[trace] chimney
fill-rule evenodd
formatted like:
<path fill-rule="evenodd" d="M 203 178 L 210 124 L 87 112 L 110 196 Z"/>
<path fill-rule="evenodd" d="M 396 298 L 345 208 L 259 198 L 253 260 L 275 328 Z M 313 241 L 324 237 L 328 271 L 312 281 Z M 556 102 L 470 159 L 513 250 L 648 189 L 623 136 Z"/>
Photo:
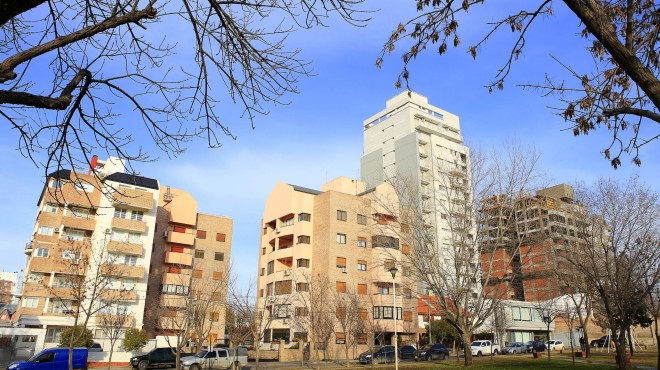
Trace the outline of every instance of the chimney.
<path fill-rule="evenodd" d="M 94 154 L 91 160 L 89 174 L 90 174 L 93 172 L 97 165 L 98 161 L 98 156 Z"/>

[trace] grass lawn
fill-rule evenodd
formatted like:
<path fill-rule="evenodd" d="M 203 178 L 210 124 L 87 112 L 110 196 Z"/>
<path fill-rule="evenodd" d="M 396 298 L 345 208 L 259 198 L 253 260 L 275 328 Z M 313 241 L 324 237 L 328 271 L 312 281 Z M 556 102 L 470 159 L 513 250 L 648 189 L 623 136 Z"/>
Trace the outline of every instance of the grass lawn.
<path fill-rule="evenodd" d="M 527 369 L 542 370 L 546 369 L 559 370 L 582 369 L 614 369 L 608 366 L 576 362 L 574 367 L 571 362 L 560 359 L 555 359 L 548 361 L 547 358 L 539 359 L 534 359 L 530 356 L 499 356 L 493 359 L 485 358 L 475 359 L 473 366 L 467 369 L 490 370 L 520 370 Z M 401 370 L 412 369 L 457 369 L 465 368 L 462 361 L 457 363 L 455 357 L 445 361 L 423 362 L 402 362 L 398 365 Z M 394 369 L 393 364 L 386 367 L 381 365 L 377 367 L 375 365 L 373 369 Z M 369 366 L 364 366 L 363 369 L 369 369 Z"/>
<path fill-rule="evenodd" d="M 657 352 L 655 347 L 640 351 L 636 351 L 634 356 L 630 359 L 633 366 L 646 366 L 655 367 L 657 364 Z M 614 352 L 610 350 L 610 354 L 605 350 L 601 352 L 597 349 L 591 349 L 591 357 L 586 360 L 590 362 L 608 363 L 614 365 L 616 364 Z M 551 358 L 571 358 L 571 354 L 565 351 L 563 354 L 553 353 Z"/>

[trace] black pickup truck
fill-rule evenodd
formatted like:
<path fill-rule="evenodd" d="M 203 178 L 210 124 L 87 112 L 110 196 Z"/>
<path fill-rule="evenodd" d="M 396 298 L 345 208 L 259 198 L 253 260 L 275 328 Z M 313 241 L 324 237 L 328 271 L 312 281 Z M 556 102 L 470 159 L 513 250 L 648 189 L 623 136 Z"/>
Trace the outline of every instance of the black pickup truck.
<path fill-rule="evenodd" d="M 157 348 L 152 350 L 146 354 L 132 357 L 130 360 L 130 364 L 134 369 L 145 370 L 149 368 L 172 368 L 176 366 L 176 359 L 173 351 L 176 352 L 176 349 L 172 349 L 168 347 L 163 348 Z M 189 353 L 180 353 L 180 358 L 187 356 L 194 355 Z"/>

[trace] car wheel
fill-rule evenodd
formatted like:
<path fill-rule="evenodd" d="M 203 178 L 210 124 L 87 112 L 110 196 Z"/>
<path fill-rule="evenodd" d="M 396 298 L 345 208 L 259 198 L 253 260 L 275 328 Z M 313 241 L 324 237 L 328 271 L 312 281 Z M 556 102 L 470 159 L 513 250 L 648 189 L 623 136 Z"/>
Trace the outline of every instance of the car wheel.
<path fill-rule="evenodd" d="M 190 370 L 198 370 L 200 369 L 199 366 L 200 365 L 194 364 L 190 366 Z"/>
<path fill-rule="evenodd" d="M 482 356 L 482 352 L 480 350 L 479 352 L 478 350 L 477 357 L 481 357 Z"/>
<path fill-rule="evenodd" d="M 494 356 L 497 356 L 498 355 L 498 351 L 499 350 L 495 349 L 494 354 Z"/>
<path fill-rule="evenodd" d="M 431 355 L 429 354 L 427 354 L 425 359 L 427 360 L 425 361 L 430 361 L 431 359 Z"/>
<path fill-rule="evenodd" d="M 149 362 L 146 360 L 142 360 L 138 362 L 137 367 L 140 370 L 146 370 L 149 366 Z"/>
<path fill-rule="evenodd" d="M 444 353 L 443 355 L 442 353 L 442 360 L 447 360 L 448 358 L 448 354 Z"/>

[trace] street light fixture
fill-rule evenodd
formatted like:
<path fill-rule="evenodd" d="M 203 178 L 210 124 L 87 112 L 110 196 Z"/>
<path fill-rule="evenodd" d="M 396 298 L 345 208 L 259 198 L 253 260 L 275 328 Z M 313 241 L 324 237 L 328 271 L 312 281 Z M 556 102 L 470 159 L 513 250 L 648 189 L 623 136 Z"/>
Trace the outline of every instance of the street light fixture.
<path fill-rule="evenodd" d="M 394 339 L 395 355 L 394 353 L 395 359 L 395 370 L 398 370 L 398 345 L 397 324 L 397 320 L 398 310 L 396 304 L 396 285 L 395 280 L 396 274 L 399 270 L 394 266 L 388 269 L 392 276 L 393 286 L 393 295 L 394 327 Z"/>

